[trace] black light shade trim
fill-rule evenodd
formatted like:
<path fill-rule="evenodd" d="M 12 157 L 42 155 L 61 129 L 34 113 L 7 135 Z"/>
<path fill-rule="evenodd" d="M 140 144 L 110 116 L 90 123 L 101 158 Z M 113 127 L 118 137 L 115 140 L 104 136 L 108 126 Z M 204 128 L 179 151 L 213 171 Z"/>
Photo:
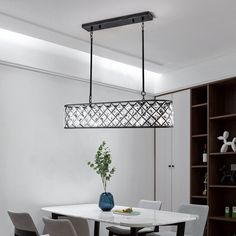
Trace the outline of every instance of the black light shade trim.
<path fill-rule="evenodd" d="M 172 101 L 166 100 L 135 100 L 133 101 L 105 102 L 92 104 L 88 103 L 82 104 L 71 104 L 65 105 L 65 129 L 86 128 L 142 128 L 173 127 L 173 116 Z"/>

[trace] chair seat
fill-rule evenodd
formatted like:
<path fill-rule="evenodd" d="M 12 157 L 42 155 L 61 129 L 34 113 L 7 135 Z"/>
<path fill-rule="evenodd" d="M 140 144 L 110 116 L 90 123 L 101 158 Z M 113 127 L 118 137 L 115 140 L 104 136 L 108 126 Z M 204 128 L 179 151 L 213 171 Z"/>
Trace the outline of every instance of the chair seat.
<path fill-rule="evenodd" d="M 107 227 L 107 229 L 108 230 L 114 234 L 115 235 L 122 235 L 127 236 L 125 235 L 130 235 L 130 229 L 126 227 L 118 227 L 114 226 L 111 226 Z M 138 231 L 138 234 L 143 234 L 150 233 L 154 231 L 154 228 L 152 227 L 146 227 L 148 228 L 144 228 Z"/>
<path fill-rule="evenodd" d="M 126 228 L 118 227 L 114 226 L 110 226 L 106 228 L 108 230 L 114 234 L 115 235 L 129 235 L 130 233 L 130 229 Z"/>

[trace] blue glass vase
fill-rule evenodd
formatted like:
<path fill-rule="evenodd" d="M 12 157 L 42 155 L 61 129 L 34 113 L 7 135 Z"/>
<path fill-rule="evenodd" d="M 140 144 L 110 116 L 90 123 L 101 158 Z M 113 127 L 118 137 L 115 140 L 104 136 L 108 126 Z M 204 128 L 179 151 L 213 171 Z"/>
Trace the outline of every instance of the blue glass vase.
<path fill-rule="evenodd" d="M 111 193 L 107 192 L 103 192 L 100 196 L 99 201 L 99 208 L 103 211 L 110 211 L 114 206 L 114 202 L 113 195 Z"/>

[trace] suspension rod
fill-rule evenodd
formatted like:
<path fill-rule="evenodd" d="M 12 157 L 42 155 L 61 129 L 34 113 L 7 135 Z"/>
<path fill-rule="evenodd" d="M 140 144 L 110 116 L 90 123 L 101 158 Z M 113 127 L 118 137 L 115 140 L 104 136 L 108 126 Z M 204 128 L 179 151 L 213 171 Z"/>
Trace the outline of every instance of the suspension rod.
<path fill-rule="evenodd" d="M 142 27 L 141 25 L 142 29 L 142 90 L 141 94 L 143 97 L 143 101 L 145 98 L 146 93 L 145 90 L 145 77 L 144 62 L 144 23 L 142 20 Z"/>
<path fill-rule="evenodd" d="M 92 70 L 93 54 L 93 32 L 91 28 L 90 35 L 90 87 L 89 100 L 89 104 L 93 103 L 92 102 Z"/>

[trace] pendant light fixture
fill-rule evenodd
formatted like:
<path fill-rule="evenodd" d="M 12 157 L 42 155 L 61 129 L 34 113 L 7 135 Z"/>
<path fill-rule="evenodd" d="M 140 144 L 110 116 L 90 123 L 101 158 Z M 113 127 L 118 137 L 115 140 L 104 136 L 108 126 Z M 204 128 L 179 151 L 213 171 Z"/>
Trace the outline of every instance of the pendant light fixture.
<path fill-rule="evenodd" d="M 84 24 L 83 23 L 82 28 L 90 32 L 90 85 L 89 102 L 82 104 L 69 104 L 65 105 L 65 129 L 84 128 L 146 128 L 173 127 L 173 112 L 172 101 L 168 100 L 146 100 L 145 97 L 146 94 L 145 89 L 144 57 L 144 22 L 147 21 L 153 20 L 153 15 L 149 11 L 125 16 Z M 136 23 L 141 23 L 142 41 L 142 91 L 141 93 L 142 99 L 140 100 L 92 103 L 92 70 L 93 48 L 93 32 L 99 30 Z"/>

